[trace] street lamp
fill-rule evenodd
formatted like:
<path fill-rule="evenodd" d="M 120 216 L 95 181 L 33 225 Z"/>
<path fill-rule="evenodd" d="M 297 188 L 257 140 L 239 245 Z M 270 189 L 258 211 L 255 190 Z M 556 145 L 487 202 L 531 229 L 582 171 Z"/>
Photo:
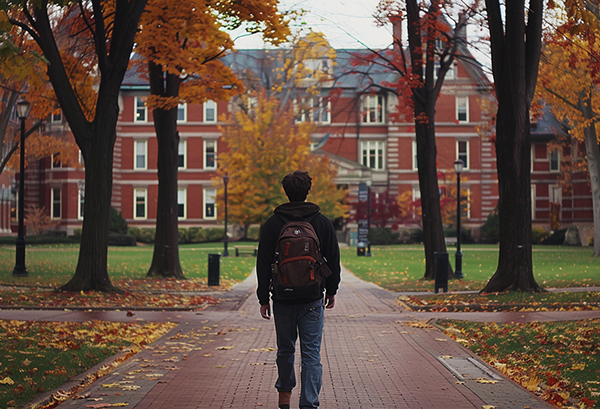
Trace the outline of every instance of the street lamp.
<path fill-rule="evenodd" d="M 366 256 L 369 257 L 372 255 L 371 252 L 371 248 L 370 241 L 368 237 L 370 230 L 370 219 L 371 215 L 370 202 L 370 194 L 371 190 L 372 180 L 368 180 L 366 181 L 367 189 L 367 245 Z"/>
<path fill-rule="evenodd" d="M 224 248 L 223 257 L 229 257 L 228 246 L 228 187 L 229 177 L 226 172 L 223 178 L 224 188 L 224 213 L 225 211 L 224 218 Z"/>
<path fill-rule="evenodd" d="M 461 194 L 460 181 L 461 173 L 464 169 L 464 165 L 463 161 L 459 159 L 454 162 L 454 168 L 457 175 L 457 250 L 455 256 L 455 277 L 461 279 L 465 277 L 462 271 L 462 263 L 461 240 Z"/>
<path fill-rule="evenodd" d="M 20 172 L 19 181 L 18 204 L 18 216 L 19 220 L 18 231 L 18 235 L 16 243 L 16 261 L 12 276 L 26 277 L 28 274 L 25 263 L 25 249 L 24 226 L 24 187 L 25 175 L 24 171 L 25 163 L 25 123 L 30 111 L 30 103 L 25 100 L 21 100 L 16 105 L 17 115 L 21 122 L 20 151 Z"/>

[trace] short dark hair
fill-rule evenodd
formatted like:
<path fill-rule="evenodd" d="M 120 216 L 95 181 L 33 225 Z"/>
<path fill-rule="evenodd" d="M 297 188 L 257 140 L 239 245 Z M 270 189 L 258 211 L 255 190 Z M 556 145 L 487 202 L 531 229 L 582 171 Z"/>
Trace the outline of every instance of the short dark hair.
<path fill-rule="evenodd" d="M 300 202 L 305 201 L 312 184 L 312 180 L 307 171 L 297 170 L 286 175 L 281 182 L 284 190 L 290 202 Z"/>

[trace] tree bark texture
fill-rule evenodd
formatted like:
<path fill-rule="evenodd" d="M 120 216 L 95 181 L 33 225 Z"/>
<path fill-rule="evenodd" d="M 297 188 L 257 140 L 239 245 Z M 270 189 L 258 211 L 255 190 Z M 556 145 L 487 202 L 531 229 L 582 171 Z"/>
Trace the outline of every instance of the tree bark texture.
<path fill-rule="evenodd" d="M 499 240 L 500 244 L 498 268 L 481 293 L 516 290 L 532 292 L 542 291 L 541 287 L 537 284 L 533 275 L 531 237 L 532 218 L 531 197 L 531 180 L 530 175 L 531 163 L 530 152 L 531 148 L 529 110 L 535 87 L 540 56 L 542 0 L 532 0 L 526 26 L 525 21 L 525 5 L 523 0 L 507 3 L 505 13 L 501 13 L 498 0 L 486 0 L 486 4 L 491 37 L 493 71 L 498 102 L 498 109 L 496 121 L 496 151 L 499 194 L 498 209 L 500 224 Z M 506 24 L 502 22 L 502 15 L 506 15 Z"/>
<path fill-rule="evenodd" d="M 152 261 L 147 276 L 164 277 L 181 279 L 185 278 L 181 268 L 178 249 L 179 236 L 178 227 L 178 204 L 177 200 L 178 182 L 178 152 L 179 136 L 177 130 L 177 107 L 168 109 L 154 108 L 153 113 L 154 123 L 158 145 L 158 192 L 155 243 Z M 164 73 L 161 65 L 150 62 L 149 66 L 151 94 L 166 97 L 174 97 L 178 95 L 181 81 L 178 75 Z"/>
<path fill-rule="evenodd" d="M 594 256 L 600 256 L 600 149 L 599 149 L 595 122 L 592 122 L 594 115 L 591 98 L 589 98 L 584 103 L 580 104 L 580 107 L 585 119 L 591 122 L 592 126 L 587 126 L 584 131 L 587 161 L 592 194 L 593 214 Z"/>

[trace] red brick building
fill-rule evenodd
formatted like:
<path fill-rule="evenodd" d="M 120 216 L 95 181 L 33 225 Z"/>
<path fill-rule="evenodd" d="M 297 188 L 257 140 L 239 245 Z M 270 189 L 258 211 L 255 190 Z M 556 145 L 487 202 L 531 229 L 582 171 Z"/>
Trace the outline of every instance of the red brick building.
<path fill-rule="evenodd" d="M 315 62 L 316 66 L 332 71 L 332 82 L 307 104 L 312 108 L 298 114 L 298 121 L 311 121 L 320 124 L 312 137 L 313 146 L 329 156 L 339 168 L 337 183 L 348 188 L 352 215 L 344 224 L 346 241 L 354 241 L 357 224 L 353 218 L 358 200 L 358 184 L 368 183 L 373 197 L 385 194 L 392 198 L 409 191 L 414 201 L 420 197 L 415 155 L 416 147 L 412 118 L 405 121 L 392 119 L 399 100 L 385 84 L 394 80 L 394 74 L 379 67 L 362 67 L 369 75 L 348 74 L 351 58 L 365 50 L 337 50 L 336 61 L 325 60 Z M 477 230 L 495 208 L 498 197 L 494 146 L 489 137 L 479 132 L 489 122 L 483 109 L 492 92 L 492 86 L 477 63 L 458 60 L 447 75 L 437 104 L 436 127 L 438 159 L 437 164 L 441 194 L 455 186 L 454 160 L 461 158 L 466 165 L 461 180 L 467 208 L 463 224 L 477 235 Z M 120 99 L 121 111 L 114 154 L 113 207 L 121 211 L 129 226 L 154 227 L 158 184 L 156 171 L 157 147 L 151 113 L 143 102 L 149 91 L 149 85 L 137 75 L 125 78 Z M 216 172 L 219 154 L 226 148 L 219 129 L 224 114 L 230 112 L 235 105 L 226 101 L 180 105 L 178 128 L 180 136 L 179 157 L 178 208 L 181 227 L 221 225 L 221 206 L 216 201 Z M 578 174 L 571 190 L 563 189 L 558 181 L 561 171 L 561 156 L 551 143 L 560 131 L 542 122 L 534 125 L 532 140 L 532 195 L 534 224 L 551 229 L 551 203 L 560 203 L 555 217 L 562 224 L 589 224 L 591 220 L 591 196 L 585 173 Z M 81 224 L 85 189 L 83 169 L 55 162 L 48 158 L 30 166 L 27 173 L 26 204 L 44 207 L 57 224 L 56 229 L 72 234 Z M 226 62 L 236 71 L 253 67 L 263 54 L 264 50 L 243 50 L 227 57 Z M 54 116 L 47 124 L 47 132 L 68 133 L 68 127 L 60 116 Z M 419 218 L 416 214 L 411 220 L 389 220 L 389 225 L 419 226 Z M 13 218 L 13 232 L 17 223 Z"/>

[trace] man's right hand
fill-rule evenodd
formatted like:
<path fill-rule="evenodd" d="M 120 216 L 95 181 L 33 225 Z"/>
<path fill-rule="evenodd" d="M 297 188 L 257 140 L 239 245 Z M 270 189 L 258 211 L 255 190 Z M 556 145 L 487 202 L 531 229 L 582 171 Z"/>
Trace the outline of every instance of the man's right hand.
<path fill-rule="evenodd" d="M 271 313 L 270 303 L 266 305 L 261 305 L 260 310 L 260 311 L 262 318 L 266 319 L 270 319 Z"/>

